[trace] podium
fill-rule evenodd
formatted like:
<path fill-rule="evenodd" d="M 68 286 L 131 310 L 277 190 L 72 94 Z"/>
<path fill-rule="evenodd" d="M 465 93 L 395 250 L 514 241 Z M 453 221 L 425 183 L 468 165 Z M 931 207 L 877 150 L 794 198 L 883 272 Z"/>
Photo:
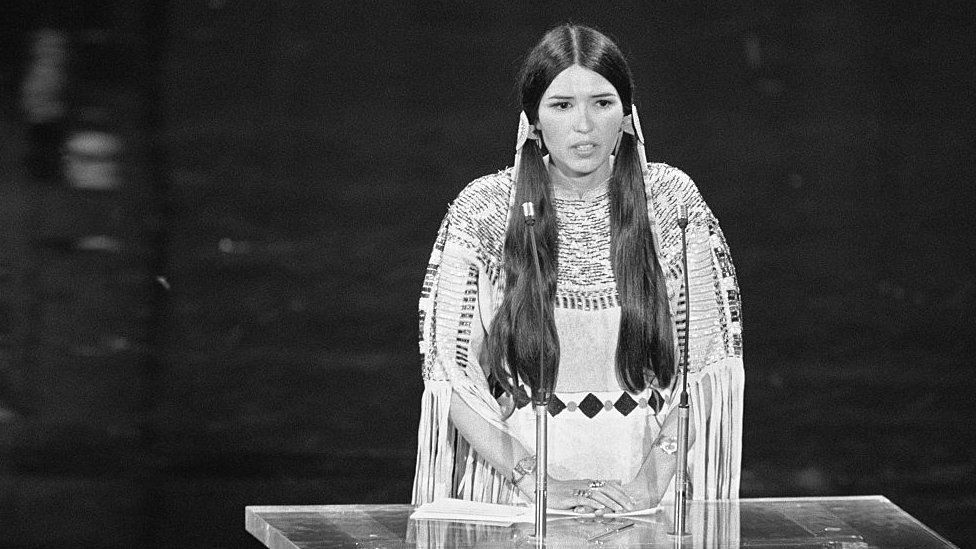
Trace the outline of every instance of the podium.
<path fill-rule="evenodd" d="M 882 496 L 855 496 L 851 497 L 771 498 L 689 502 L 687 526 L 689 534 L 680 539 L 669 535 L 673 520 L 670 509 L 663 508 L 653 514 L 616 520 L 566 517 L 550 517 L 546 547 L 618 547 L 720 549 L 748 547 L 806 549 L 921 549 L 952 548 L 956 547 Z M 404 504 L 382 505 L 248 506 L 245 510 L 246 530 L 270 549 L 315 549 L 338 548 L 384 549 L 471 547 L 489 547 L 534 548 L 532 523 L 517 523 L 509 525 L 443 520 L 413 520 L 409 518 L 416 507 Z M 635 522 L 630 528 L 614 531 L 622 520 Z"/>

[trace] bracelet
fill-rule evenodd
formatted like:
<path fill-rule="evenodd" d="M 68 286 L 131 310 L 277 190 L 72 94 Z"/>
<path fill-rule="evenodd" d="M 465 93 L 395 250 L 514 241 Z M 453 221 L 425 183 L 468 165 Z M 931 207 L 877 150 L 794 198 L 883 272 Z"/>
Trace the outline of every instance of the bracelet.
<path fill-rule="evenodd" d="M 536 466 L 536 456 L 533 455 L 523 458 L 517 462 L 513 470 L 513 474 L 512 481 L 513 485 L 517 487 L 520 482 L 528 475 L 534 471 Z"/>
<path fill-rule="evenodd" d="M 677 451 L 677 438 L 669 436 L 665 436 L 662 434 L 655 443 L 655 445 L 664 452 L 670 455 L 674 455 Z"/>

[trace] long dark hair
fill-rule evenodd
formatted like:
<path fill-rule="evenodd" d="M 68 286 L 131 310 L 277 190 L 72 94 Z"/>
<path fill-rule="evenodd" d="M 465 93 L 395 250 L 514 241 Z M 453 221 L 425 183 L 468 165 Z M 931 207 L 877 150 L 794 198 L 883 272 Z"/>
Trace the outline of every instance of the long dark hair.
<path fill-rule="evenodd" d="M 488 366 L 492 380 L 505 391 L 515 395 L 519 377 L 537 388 L 539 356 L 543 352 L 547 385 L 543 390 L 551 392 L 558 374 L 559 344 L 553 314 L 557 277 L 558 232 L 549 176 L 540 146 L 532 138 L 523 146 L 520 165 L 513 167 L 518 173 L 513 211 L 509 215 L 504 248 L 505 296 L 494 318 L 480 358 Z M 614 160 L 609 186 L 611 229 L 611 258 L 621 309 L 616 365 L 619 378 L 628 391 L 640 392 L 655 378 L 658 386 L 669 386 L 675 371 L 675 350 L 667 292 L 651 232 L 637 139 L 624 132 Z M 605 35 L 589 27 L 567 24 L 551 29 L 530 52 L 520 72 L 521 106 L 531 122 L 537 123 L 539 105 L 544 92 L 559 73 L 575 64 L 600 74 L 614 86 L 622 102 L 625 116 L 631 113 L 634 85 L 629 66 L 616 44 Z M 528 230 L 522 219 L 520 204 L 529 201 L 536 205 L 538 250 L 546 302 L 540 309 L 538 287 L 532 262 Z"/>

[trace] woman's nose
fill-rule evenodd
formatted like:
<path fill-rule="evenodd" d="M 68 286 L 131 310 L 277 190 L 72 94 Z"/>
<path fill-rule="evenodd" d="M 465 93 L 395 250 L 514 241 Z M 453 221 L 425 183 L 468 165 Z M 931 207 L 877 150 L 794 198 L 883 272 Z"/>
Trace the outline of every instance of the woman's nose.
<path fill-rule="evenodd" d="M 574 122 L 573 130 L 582 133 L 587 133 L 592 130 L 592 122 L 590 118 L 590 114 L 589 109 L 585 107 L 581 107 L 577 112 Z"/>

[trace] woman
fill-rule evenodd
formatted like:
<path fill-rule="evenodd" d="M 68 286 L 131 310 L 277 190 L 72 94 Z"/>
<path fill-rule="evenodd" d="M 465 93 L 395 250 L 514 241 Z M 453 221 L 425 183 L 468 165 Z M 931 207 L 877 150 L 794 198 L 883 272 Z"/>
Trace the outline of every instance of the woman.
<path fill-rule="evenodd" d="M 523 112 L 514 167 L 469 183 L 450 207 L 438 233 L 420 300 L 421 347 L 425 385 L 413 501 L 420 504 L 442 496 L 501 503 L 526 503 L 534 499 L 534 414 L 526 402 L 537 377 L 540 349 L 555 393 L 550 406 L 548 504 L 554 508 L 618 511 L 653 507 L 667 494 L 674 475 L 677 423 L 676 372 L 686 304 L 676 206 L 687 205 L 691 320 L 688 382 L 692 411 L 689 474 L 695 498 L 737 498 L 739 480 L 743 373 L 738 288 L 725 241 L 716 221 L 691 180 L 675 167 L 644 161 L 643 138 L 633 99 L 633 79 L 619 48 L 603 34 L 584 26 L 564 25 L 549 31 L 528 55 L 519 78 Z M 519 205 L 535 204 L 542 289 L 537 285 L 527 231 Z M 539 308 L 539 291 L 545 292 L 545 306 Z"/>

